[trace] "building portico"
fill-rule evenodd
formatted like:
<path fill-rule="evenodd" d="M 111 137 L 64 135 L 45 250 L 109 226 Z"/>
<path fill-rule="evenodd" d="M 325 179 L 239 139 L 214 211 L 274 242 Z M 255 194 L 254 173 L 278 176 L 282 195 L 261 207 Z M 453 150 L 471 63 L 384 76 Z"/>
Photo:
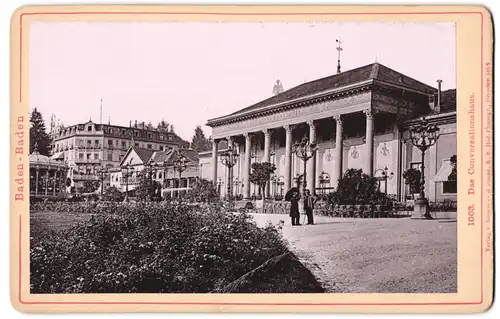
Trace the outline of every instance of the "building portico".
<path fill-rule="evenodd" d="M 241 165 L 234 166 L 237 170 L 233 175 L 242 185 L 242 195 L 246 198 L 253 196 L 248 178 L 252 162 L 271 162 L 277 166 L 275 181 L 281 179 L 286 192 L 304 172 L 302 162 L 293 152 L 293 145 L 305 137 L 318 144 L 318 151 L 307 163 L 306 172 L 308 188 L 314 193 L 322 189 L 335 187 L 338 180 L 346 170 L 353 168 L 362 169 L 365 174 L 373 175 L 375 171 L 387 168 L 388 172 L 402 174 L 400 162 L 403 142 L 403 123 L 435 111 L 437 90 L 380 64 L 376 63 L 301 85 L 229 115 L 209 120 L 207 124 L 213 128 L 212 138 L 214 142 L 211 166 L 218 167 L 218 141 L 230 138 L 239 153 Z M 401 178 L 387 180 L 387 192 L 395 195 L 400 193 Z M 271 180 L 264 195 L 270 197 L 273 186 Z M 213 181 L 221 180 L 220 176 L 214 168 L 213 173 Z M 325 185 L 325 180 L 329 181 L 329 185 Z"/>

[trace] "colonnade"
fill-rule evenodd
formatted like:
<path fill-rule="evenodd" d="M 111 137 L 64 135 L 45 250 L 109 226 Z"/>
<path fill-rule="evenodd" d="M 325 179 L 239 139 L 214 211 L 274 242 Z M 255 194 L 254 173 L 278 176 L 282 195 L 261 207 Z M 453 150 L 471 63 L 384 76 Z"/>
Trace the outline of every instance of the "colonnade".
<path fill-rule="evenodd" d="M 285 129 L 285 162 L 284 183 L 285 191 L 292 187 L 292 172 L 293 138 L 293 130 L 298 123 L 291 125 L 287 125 L 270 129 L 268 128 L 262 130 L 264 137 L 264 149 L 262 162 L 269 162 L 271 149 L 271 137 L 273 130 L 280 129 Z M 373 175 L 373 167 L 374 123 L 374 111 L 370 109 L 363 110 L 366 120 L 365 144 L 366 153 L 364 157 L 363 171 L 368 174 Z M 334 176 L 338 178 L 342 176 L 343 158 L 343 116 L 340 114 L 333 117 L 336 123 L 335 163 L 334 172 Z M 252 136 L 256 131 L 243 132 L 245 143 L 245 147 L 243 175 L 243 180 L 244 198 L 250 198 L 250 184 L 249 177 L 251 169 L 251 154 Z M 316 174 L 316 154 L 307 162 L 307 183 L 311 188 L 311 192 L 315 193 L 314 189 Z M 213 182 L 217 183 L 218 142 L 221 140 L 214 140 L 212 151 Z M 316 142 L 316 123 L 313 119 L 306 122 L 309 128 L 309 142 Z M 226 136 L 229 146 L 233 145 L 233 140 L 235 136 Z M 265 197 L 268 198 L 270 194 L 270 186 L 268 182 L 265 192 Z"/>

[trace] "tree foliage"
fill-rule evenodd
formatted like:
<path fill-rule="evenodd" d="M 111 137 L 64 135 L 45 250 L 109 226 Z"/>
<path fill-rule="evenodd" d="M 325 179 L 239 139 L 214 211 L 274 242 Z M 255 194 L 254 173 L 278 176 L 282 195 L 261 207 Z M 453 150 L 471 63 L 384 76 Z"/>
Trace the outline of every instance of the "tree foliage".
<path fill-rule="evenodd" d="M 258 186 L 261 190 L 263 195 L 265 188 L 266 184 L 269 182 L 271 175 L 276 169 L 275 165 L 268 162 L 257 163 L 252 163 L 252 168 L 251 172 L 249 176 L 249 181 L 254 184 Z"/>
<path fill-rule="evenodd" d="M 82 186 L 79 187 L 79 193 L 92 193 L 96 191 L 98 189 L 100 185 L 100 181 L 96 180 L 87 180 L 85 181 L 84 181 Z"/>
<path fill-rule="evenodd" d="M 161 200 L 161 184 L 155 181 L 151 177 L 150 172 L 146 171 L 139 175 L 139 184 L 135 190 L 135 195 L 139 201 L 157 201 Z"/>
<path fill-rule="evenodd" d="M 387 195 L 378 190 L 378 182 L 376 178 L 363 173 L 361 169 L 349 169 L 338 181 L 337 189 L 330 195 L 330 202 L 333 204 L 345 205 L 368 204 L 378 204 L 387 201 Z"/>
<path fill-rule="evenodd" d="M 219 198 L 218 193 L 216 188 L 212 182 L 204 179 L 199 179 L 191 184 L 191 190 L 184 195 L 184 200 L 185 198 L 188 202 L 199 203 L 207 203 L 218 202 Z"/>
<path fill-rule="evenodd" d="M 200 152 L 207 151 L 211 149 L 211 145 L 210 140 L 206 138 L 201 126 L 196 126 L 193 137 L 192 138 L 191 148 L 197 152 L 199 153 Z"/>
<path fill-rule="evenodd" d="M 45 123 L 42 114 L 35 107 L 30 115 L 30 148 L 29 150 L 30 154 L 34 152 L 36 147 L 39 153 L 46 156 L 50 156 L 51 144 L 50 138 L 46 131 Z"/>
<path fill-rule="evenodd" d="M 103 200 L 108 201 L 116 202 L 120 202 L 124 200 L 125 196 L 119 189 L 114 186 L 110 186 L 104 190 L 103 196 Z"/>
<path fill-rule="evenodd" d="M 165 132 L 169 132 L 170 128 L 170 124 L 164 120 L 163 119 L 158 123 L 157 127 L 158 131 Z"/>
<path fill-rule="evenodd" d="M 457 155 L 454 155 L 450 157 L 450 162 L 452 166 L 452 171 L 448 177 L 448 180 L 451 181 L 456 181 L 457 179 Z"/>
<path fill-rule="evenodd" d="M 414 168 L 410 168 L 403 173 L 403 177 L 406 185 L 409 185 L 411 193 L 418 193 L 420 189 L 421 183 L 421 174 L 420 170 Z"/>

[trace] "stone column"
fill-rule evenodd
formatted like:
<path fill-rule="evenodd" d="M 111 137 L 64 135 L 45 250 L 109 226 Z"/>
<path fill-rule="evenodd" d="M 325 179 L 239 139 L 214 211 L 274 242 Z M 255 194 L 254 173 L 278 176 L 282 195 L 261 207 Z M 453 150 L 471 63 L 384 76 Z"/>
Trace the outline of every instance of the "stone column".
<path fill-rule="evenodd" d="M 244 168 L 244 172 L 243 176 L 244 182 L 244 198 L 246 199 L 250 198 L 250 183 L 249 178 L 251 170 L 251 136 L 249 132 L 243 134 L 245 138 L 245 149 Z"/>
<path fill-rule="evenodd" d="M 216 187 L 217 183 L 217 176 L 218 158 L 218 140 L 213 139 L 215 140 L 213 141 L 212 154 L 212 162 L 213 176 L 212 174 L 213 183 Z"/>
<path fill-rule="evenodd" d="M 292 169 L 292 126 L 288 125 L 285 125 L 284 128 L 286 133 L 285 152 L 285 171 L 284 175 L 285 179 L 284 184 L 284 192 L 287 192 L 292 186 L 292 172 L 291 167 Z"/>
<path fill-rule="evenodd" d="M 45 178 L 45 195 L 48 195 L 48 185 L 49 171 L 50 170 L 46 169 Z"/>
<path fill-rule="evenodd" d="M 338 183 L 338 179 L 342 178 L 343 171 L 342 166 L 343 168 L 343 124 L 341 114 L 334 116 L 336 123 L 336 134 L 335 157 L 335 161 L 334 174 L 332 182 L 334 187 L 336 188 Z"/>
<path fill-rule="evenodd" d="M 374 117 L 375 113 L 372 109 L 368 109 L 363 111 L 366 116 L 366 132 L 365 136 L 366 140 L 366 144 L 365 148 L 366 148 L 365 166 L 364 173 L 369 175 L 373 175 L 373 157 L 374 123 Z"/>
<path fill-rule="evenodd" d="M 54 177 L 53 184 L 53 196 L 57 195 L 56 194 L 56 189 L 57 175 L 57 171 L 54 171 L 54 175 L 53 179 Z"/>
<path fill-rule="evenodd" d="M 262 132 L 264 133 L 264 152 L 262 162 L 270 162 L 270 155 L 271 135 L 271 131 L 265 128 Z M 265 188 L 265 192 L 263 195 L 264 198 L 269 198 L 270 196 L 270 181 L 268 181 Z"/>
<path fill-rule="evenodd" d="M 38 195 L 39 178 L 39 169 L 37 166 L 36 171 L 36 178 L 35 191 L 35 195 Z"/>
<path fill-rule="evenodd" d="M 311 194 L 315 194 L 316 164 L 316 154 L 315 152 L 314 156 L 309 159 L 307 163 L 307 188 L 310 190 Z M 309 139 L 310 143 L 312 143 L 316 141 L 316 129 L 314 121 L 308 121 L 307 123 L 309 126 Z"/>

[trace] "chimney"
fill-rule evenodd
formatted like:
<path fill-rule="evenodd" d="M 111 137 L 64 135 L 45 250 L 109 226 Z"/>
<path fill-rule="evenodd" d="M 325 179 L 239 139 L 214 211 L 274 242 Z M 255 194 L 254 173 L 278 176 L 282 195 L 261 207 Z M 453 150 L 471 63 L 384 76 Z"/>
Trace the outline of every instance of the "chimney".
<path fill-rule="evenodd" d="M 435 103 L 435 110 L 436 112 L 440 112 L 441 100 L 441 95 L 442 91 L 441 90 L 441 86 L 442 80 L 438 79 L 437 81 L 438 85 L 438 90 L 437 101 Z"/>

